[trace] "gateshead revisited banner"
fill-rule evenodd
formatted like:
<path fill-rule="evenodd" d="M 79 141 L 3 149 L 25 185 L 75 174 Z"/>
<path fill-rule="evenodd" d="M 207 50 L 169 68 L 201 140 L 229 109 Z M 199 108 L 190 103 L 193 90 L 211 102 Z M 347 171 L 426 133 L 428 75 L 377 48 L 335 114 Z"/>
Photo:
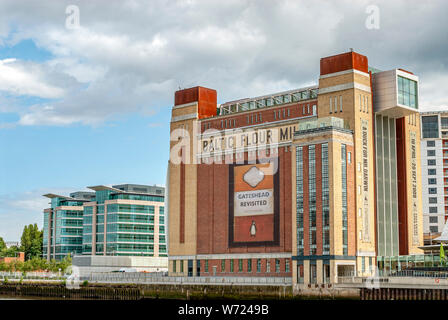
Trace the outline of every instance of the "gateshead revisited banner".
<path fill-rule="evenodd" d="M 277 245 L 279 232 L 278 228 L 279 210 L 278 170 L 274 175 L 269 164 L 258 164 L 229 165 L 229 243 L 230 247 L 243 246 L 254 246 Z"/>

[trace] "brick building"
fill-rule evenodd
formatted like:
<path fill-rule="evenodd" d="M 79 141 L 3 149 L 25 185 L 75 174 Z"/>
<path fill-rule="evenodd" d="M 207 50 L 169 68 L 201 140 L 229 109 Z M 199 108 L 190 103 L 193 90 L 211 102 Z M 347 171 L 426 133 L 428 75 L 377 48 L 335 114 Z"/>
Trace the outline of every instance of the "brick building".
<path fill-rule="evenodd" d="M 399 69 L 384 71 L 369 68 L 367 57 L 353 51 L 321 59 L 319 85 L 218 104 L 216 91 L 202 86 L 176 91 L 171 121 L 170 161 L 168 170 L 169 271 L 171 275 L 293 277 L 294 284 L 329 283 L 336 282 L 338 276 L 355 271 L 366 276 L 372 274 L 374 267 L 395 268 L 401 257 L 420 253 L 418 246 L 423 244 L 420 189 L 420 122 L 418 118 L 418 78 L 410 72 Z"/>

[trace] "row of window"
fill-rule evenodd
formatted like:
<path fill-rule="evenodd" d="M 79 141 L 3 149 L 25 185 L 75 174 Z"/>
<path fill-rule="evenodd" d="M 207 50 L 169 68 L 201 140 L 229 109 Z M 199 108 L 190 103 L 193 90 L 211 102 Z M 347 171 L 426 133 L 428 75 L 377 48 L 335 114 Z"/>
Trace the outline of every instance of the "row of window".
<path fill-rule="evenodd" d="M 417 114 L 415 113 L 408 116 L 408 124 L 411 125 L 415 126 L 417 125 L 418 117 L 417 119 Z"/>
<path fill-rule="evenodd" d="M 402 105 L 403 105 L 417 109 L 418 107 L 418 101 L 417 92 L 418 94 L 417 86 L 417 82 L 400 76 L 398 76 L 398 103 Z"/>
<path fill-rule="evenodd" d="M 341 156 L 342 188 L 342 237 L 343 241 L 342 245 L 343 249 L 343 255 L 348 255 L 348 217 L 347 206 L 348 208 L 347 201 L 347 158 L 346 145 L 341 143 Z"/>
<path fill-rule="evenodd" d="M 359 110 L 360 112 L 369 113 L 369 97 L 367 95 L 359 94 Z"/>
<path fill-rule="evenodd" d="M 330 240 L 329 221 L 330 219 L 329 202 L 328 155 L 328 143 L 321 144 L 321 161 L 322 175 L 320 180 L 322 185 L 322 211 L 317 212 L 317 208 L 316 203 L 317 199 L 316 184 L 316 145 L 308 145 L 308 195 L 308 220 L 309 251 L 312 256 L 317 253 L 317 240 L 316 223 L 318 214 L 322 216 L 322 225 L 323 229 L 322 236 L 322 250 L 324 254 L 329 254 L 330 248 Z M 303 164 L 303 147 L 296 147 L 296 162 L 297 166 L 296 177 L 296 187 L 297 201 L 296 205 L 297 213 L 296 219 L 297 223 L 297 245 L 298 255 L 304 255 L 304 194 L 303 183 L 304 179 Z"/>
<path fill-rule="evenodd" d="M 290 108 L 285 108 L 280 110 L 274 110 L 274 120 L 279 120 L 289 118 L 291 114 Z M 248 126 L 250 124 L 262 123 L 263 119 L 262 114 L 258 113 L 259 114 L 251 114 L 246 116 L 247 122 Z M 236 119 L 223 119 L 220 123 L 221 129 L 233 128 L 237 126 Z M 317 114 L 317 105 L 312 105 L 308 104 L 306 105 L 302 105 L 302 115 L 309 114 Z M 204 130 L 211 129 L 211 122 L 209 122 L 204 124 Z M 340 112 L 342 112 L 342 96 L 340 96 Z M 337 112 L 337 110 L 334 111 Z"/>
<path fill-rule="evenodd" d="M 271 271 L 271 261 L 268 259 L 266 259 L 265 264 L 265 268 L 266 269 L 262 270 L 262 259 L 256 259 L 256 272 L 259 273 L 263 272 L 270 273 Z M 243 272 L 244 263 L 246 263 L 248 273 L 251 273 L 253 269 L 252 263 L 254 259 L 238 259 L 238 272 Z M 280 259 L 275 259 L 274 269 L 276 273 L 280 273 L 282 271 L 286 272 L 290 272 L 290 263 L 289 259 L 285 260 L 284 270 L 281 270 L 281 266 Z M 223 259 L 221 261 L 221 273 L 226 272 L 226 261 L 229 261 L 229 268 L 228 272 L 232 273 L 235 272 L 235 264 L 234 266 L 236 260 L 232 259 L 229 260 Z M 174 273 L 179 272 L 184 273 L 184 260 L 173 260 L 173 267 L 172 269 Z M 209 260 L 204 260 L 204 272 L 209 273 Z M 198 260 L 198 267 L 200 264 L 200 260 Z M 177 268 L 177 264 L 179 264 L 179 268 Z"/>
<path fill-rule="evenodd" d="M 339 96 L 330 97 L 329 100 L 329 112 L 330 114 L 334 113 L 338 113 L 338 99 L 339 101 L 339 112 L 343 112 L 343 99 L 341 95 L 338 97 Z"/>

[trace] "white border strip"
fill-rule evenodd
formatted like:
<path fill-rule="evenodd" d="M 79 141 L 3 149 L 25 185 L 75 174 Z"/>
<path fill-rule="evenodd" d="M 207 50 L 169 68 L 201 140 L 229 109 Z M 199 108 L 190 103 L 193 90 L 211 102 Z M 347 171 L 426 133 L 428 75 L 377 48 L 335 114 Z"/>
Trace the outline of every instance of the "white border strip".
<path fill-rule="evenodd" d="M 338 72 L 322 75 L 321 74 L 320 79 L 323 79 L 336 76 L 352 73 L 354 73 L 362 75 L 368 77 L 370 77 L 370 74 L 368 73 L 366 73 L 356 69 L 348 69 L 350 70 L 346 70 Z"/>

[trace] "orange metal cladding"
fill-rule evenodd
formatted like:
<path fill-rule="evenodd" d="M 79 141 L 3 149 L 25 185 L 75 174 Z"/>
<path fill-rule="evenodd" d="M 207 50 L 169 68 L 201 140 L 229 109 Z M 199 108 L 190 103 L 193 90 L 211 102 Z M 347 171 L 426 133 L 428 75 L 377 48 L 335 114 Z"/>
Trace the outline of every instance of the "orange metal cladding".
<path fill-rule="evenodd" d="M 366 56 L 359 54 L 355 52 L 349 52 L 341 54 L 323 58 L 320 61 L 320 75 L 324 75 L 338 72 L 353 69 L 368 73 L 368 59 Z"/>
<path fill-rule="evenodd" d="M 258 215 L 236 216 L 234 218 L 234 242 L 249 242 L 270 241 L 274 241 L 274 212 L 271 214 Z M 267 173 L 269 164 L 250 165 L 236 166 L 234 169 L 234 192 L 262 190 L 269 189 L 273 190 L 274 186 L 273 175 Z M 266 173 L 262 181 L 257 186 L 252 187 L 244 181 L 243 176 L 248 170 L 254 166 L 262 170 L 266 167 Z M 251 236 L 250 229 L 253 222 L 256 224 L 256 234 Z"/>
<path fill-rule="evenodd" d="M 193 88 L 183 89 L 175 92 L 175 106 L 194 102 L 198 102 L 198 117 L 199 119 L 211 117 L 217 115 L 217 94 L 216 90 L 211 89 L 203 87 L 198 86 Z"/>

